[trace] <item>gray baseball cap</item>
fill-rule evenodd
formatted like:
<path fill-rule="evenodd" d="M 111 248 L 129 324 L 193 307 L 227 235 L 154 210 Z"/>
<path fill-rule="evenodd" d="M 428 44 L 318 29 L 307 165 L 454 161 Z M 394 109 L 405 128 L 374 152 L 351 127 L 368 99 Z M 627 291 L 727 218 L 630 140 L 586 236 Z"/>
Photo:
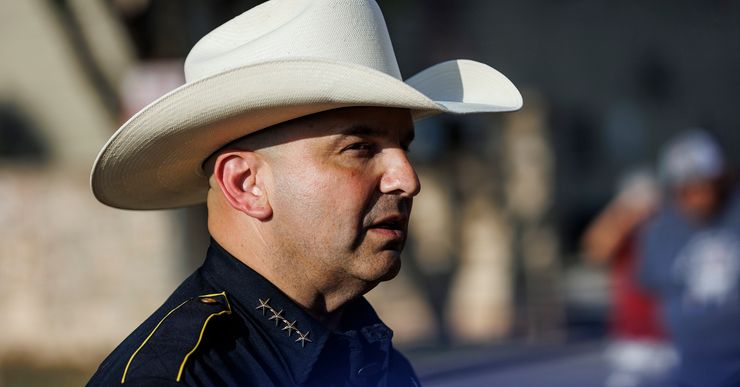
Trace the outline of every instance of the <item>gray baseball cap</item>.
<path fill-rule="evenodd" d="M 721 176 L 725 170 L 726 164 L 723 152 L 715 138 L 704 129 L 694 128 L 682 132 L 671 140 L 663 149 L 660 160 L 659 169 L 661 179 L 668 187 L 675 187 L 698 181 L 710 180 Z"/>

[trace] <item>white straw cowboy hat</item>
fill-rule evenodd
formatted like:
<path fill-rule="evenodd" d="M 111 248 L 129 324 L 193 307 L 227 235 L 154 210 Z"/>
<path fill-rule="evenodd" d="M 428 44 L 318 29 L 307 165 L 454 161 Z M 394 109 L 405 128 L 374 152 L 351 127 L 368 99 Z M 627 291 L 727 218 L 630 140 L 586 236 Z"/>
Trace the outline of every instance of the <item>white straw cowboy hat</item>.
<path fill-rule="evenodd" d="M 270 0 L 240 15 L 214 30 L 200 40 L 190 52 L 185 62 L 186 84 L 168 93 L 146 107 L 123 124 L 102 149 L 92 170 L 91 185 L 96 199 L 109 206 L 128 209 L 160 209 L 180 207 L 204 202 L 208 188 L 208 178 L 202 168 L 203 161 L 227 143 L 253 132 L 299 117 L 336 108 L 352 106 L 378 106 L 410 109 L 415 119 L 438 113 L 464 113 L 512 111 L 521 107 L 522 99 L 517 89 L 505 76 L 484 64 L 467 60 L 448 61 L 429 68 L 403 82 L 382 14 L 374 0 Z M 234 126 L 234 117 L 247 117 Z"/>

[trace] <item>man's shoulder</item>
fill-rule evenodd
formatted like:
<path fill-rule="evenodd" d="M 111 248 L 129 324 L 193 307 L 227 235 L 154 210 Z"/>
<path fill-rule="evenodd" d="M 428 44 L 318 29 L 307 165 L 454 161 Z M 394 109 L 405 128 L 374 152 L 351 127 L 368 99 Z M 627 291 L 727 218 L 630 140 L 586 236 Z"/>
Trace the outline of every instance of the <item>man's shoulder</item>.
<path fill-rule="evenodd" d="M 228 334 L 232 307 L 226 292 L 208 292 L 199 287 L 181 287 L 154 313 L 132 333 L 106 358 L 88 384 L 89 386 L 128 385 L 167 385 L 167 382 L 178 383 L 182 378 L 186 365 L 198 356 L 198 351 L 204 342 L 212 341 L 210 336 L 221 336 Z"/>

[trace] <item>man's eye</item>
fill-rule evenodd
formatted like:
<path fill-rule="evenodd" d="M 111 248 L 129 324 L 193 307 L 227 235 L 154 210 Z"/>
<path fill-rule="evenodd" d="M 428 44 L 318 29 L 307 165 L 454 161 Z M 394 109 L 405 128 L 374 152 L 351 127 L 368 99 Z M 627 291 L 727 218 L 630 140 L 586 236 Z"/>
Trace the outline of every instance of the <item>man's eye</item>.
<path fill-rule="evenodd" d="M 345 150 L 362 152 L 363 153 L 373 153 L 376 151 L 377 147 L 375 144 L 366 142 L 362 142 L 358 143 L 355 143 L 350 145 L 345 148 Z"/>

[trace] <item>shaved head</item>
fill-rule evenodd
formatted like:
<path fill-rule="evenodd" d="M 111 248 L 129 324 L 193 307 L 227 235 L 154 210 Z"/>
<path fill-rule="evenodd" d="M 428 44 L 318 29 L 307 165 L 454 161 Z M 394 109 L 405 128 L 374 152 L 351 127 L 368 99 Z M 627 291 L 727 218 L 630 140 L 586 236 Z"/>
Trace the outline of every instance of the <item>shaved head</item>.
<path fill-rule="evenodd" d="M 404 245 L 412 200 L 419 190 L 419 181 L 406 153 L 414 136 L 413 122 L 409 110 L 373 107 L 353 107 L 327 111 L 289 121 L 243 137 L 227 145 L 210 157 L 205 166 L 211 173 L 208 199 L 209 227 L 213 237 L 235 256 L 246 259 L 248 264 L 282 289 L 294 289 L 294 299 L 304 300 L 308 309 L 319 308 L 318 315 L 370 290 L 379 282 L 395 277 L 400 267 L 400 255 Z"/>

